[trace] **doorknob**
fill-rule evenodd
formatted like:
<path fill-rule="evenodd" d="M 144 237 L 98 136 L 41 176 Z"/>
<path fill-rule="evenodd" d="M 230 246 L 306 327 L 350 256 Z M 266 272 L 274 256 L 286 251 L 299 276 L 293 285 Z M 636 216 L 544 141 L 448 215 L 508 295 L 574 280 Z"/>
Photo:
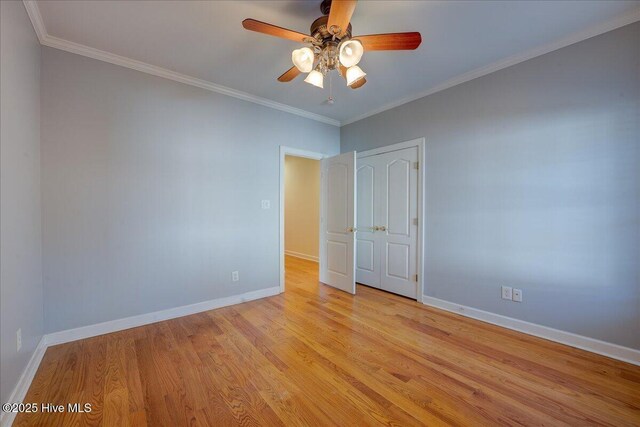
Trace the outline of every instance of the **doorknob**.
<path fill-rule="evenodd" d="M 347 230 L 348 232 L 352 232 L 352 233 L 357 231 L 357 228 L 355 227 L 348 227 Z"/>
<path fill-rule="evenodd" d="M 371 227 L 370 227 L 372 231 L 378 231 L 379 229 L 379 227 L 377 226 L 373 226 Z"/>
<path fill-rule="evenodd" d="M 386 231 L 386 227 L 384 226 L 380 226 L 376 228 L 380 231 Z"/>

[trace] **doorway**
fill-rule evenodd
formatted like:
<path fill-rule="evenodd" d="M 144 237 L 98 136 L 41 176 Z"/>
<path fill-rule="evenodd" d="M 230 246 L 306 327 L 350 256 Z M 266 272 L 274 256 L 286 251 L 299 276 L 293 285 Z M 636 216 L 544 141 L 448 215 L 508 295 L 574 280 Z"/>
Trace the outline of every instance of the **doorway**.
<path fill-rule="evenodd" d="M 320 168 L 320 161 L 299 156 L 285 155 L 285 207 L 284 211 L 285 219 L 285 255 L 312 261 L 317 263 L 319 254 Z"/>
<path fill-rule="evenodd" d="M 294 257 L 305 262 L 319 262 L 320 182 L 320 160 L 325 156 L 320 153 L 280 146 L 280 291 L 285 292 L 285 256 Z"/>
<path fill-rule="evenodd" d="M 425 138 L 413 140 L 359 153 L 353 151 L 330 157 L 319 153 L 280 146 L 280 291 L 285 292 L 285 208 L 286 201 L 285 176 L 286 156 L 292 156 L 320 160 L 320 220 L 318 264 L 320 282 L 352 294 L 356 294 L 356 280 L 360 283 L 412 298 L 422 303 L 424 293 L 423 262 L 425 252 L 424 243 L 424 172 Z M 365 165 L 372 169 L 368 177 Z M 381 173 L 372 172 L 376 167 Z"/>

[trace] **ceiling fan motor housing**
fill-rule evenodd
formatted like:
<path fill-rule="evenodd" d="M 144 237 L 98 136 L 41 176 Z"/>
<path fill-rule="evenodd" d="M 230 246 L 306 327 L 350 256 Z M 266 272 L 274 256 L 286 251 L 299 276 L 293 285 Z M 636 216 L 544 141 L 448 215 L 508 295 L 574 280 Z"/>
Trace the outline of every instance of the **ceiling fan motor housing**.
<path fill-rule="evenodd" d="M 321 41 L 332 40 L 334 35 L 330 33 L 327 27 L 328 17 L 329 16 L 325 15 L 318 18 L 311 24 L 310 31 L 311 36 L 317 40 Z M 344 35 L 340 39 L 336 38 L 335 40 L 350 39 L 352 35 L 352 27 L 350 23 Z"/>
<path fill-rule="evenodd" d="M 310 30 L 312 44 L 316 46 L 316 51 L 320 59 L 318 65 L 319 71 L 326 75 L 329 70 L 339 69 L 339 51 L 338 47 L 341 41 L 351 39 L 352 35 L 352 27 L 349 22 L 347 29 L 343 33 L 341 37 L 337 37 L 331 32 L 327 26 L 331 5 L 331 0 L 323 0 L 320 6 L 321 11 L 323 15 L 315 20 L 311 25 Z"/>

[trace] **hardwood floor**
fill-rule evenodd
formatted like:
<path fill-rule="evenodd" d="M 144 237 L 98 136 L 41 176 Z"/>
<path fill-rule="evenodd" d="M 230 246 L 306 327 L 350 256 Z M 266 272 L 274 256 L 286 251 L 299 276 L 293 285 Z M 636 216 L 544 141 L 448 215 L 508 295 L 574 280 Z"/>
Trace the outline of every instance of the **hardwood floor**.
<path fill-rule="evenodd" d="M 281 295 L 49 348 L 24 402 L 91 403 L 92 412 L 19 414 L 14 425 L 138 425 L 161 426 L 196 425 L 409 425 L 607 425 L 611 426 L 640 425 L 640 367 L 624 363 L 428 307 L 410 300 L 359 285 L 356 298 L 317 282 L 317 263 L 286 257 L 287 292 Z"/>

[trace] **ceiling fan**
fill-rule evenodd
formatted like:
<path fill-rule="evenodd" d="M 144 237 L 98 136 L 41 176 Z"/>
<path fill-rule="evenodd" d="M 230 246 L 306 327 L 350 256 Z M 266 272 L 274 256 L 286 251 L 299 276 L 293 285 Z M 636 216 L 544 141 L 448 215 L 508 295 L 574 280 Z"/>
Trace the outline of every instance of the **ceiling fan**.
<path fill-rule="evenodd" d="M 324 15 L 312 22 L 309 35 L 252 19 L 245 19 L 242 23 L 245 29 L 295 41 L 309 45 L 292 51 L 292 61 L 294 66 L 277 78 L 281 82 L 290 82 L 301 73 L 309 73 L 304 81 L 322 89 L 324 78 L 329 71 L 336 70 L 346 81 L 347 85 L 353 89 L 361 88 L 366 82 L 366 74 L 358 65 L 365 51 L 388 50 L 414 50 L 419 46 L 422 40 L 419 32 L 411 32 L 367 35 L 352 37 L 352 28 L 350 21 L 358 0 L 323 0 L 319 8 Z"/>

